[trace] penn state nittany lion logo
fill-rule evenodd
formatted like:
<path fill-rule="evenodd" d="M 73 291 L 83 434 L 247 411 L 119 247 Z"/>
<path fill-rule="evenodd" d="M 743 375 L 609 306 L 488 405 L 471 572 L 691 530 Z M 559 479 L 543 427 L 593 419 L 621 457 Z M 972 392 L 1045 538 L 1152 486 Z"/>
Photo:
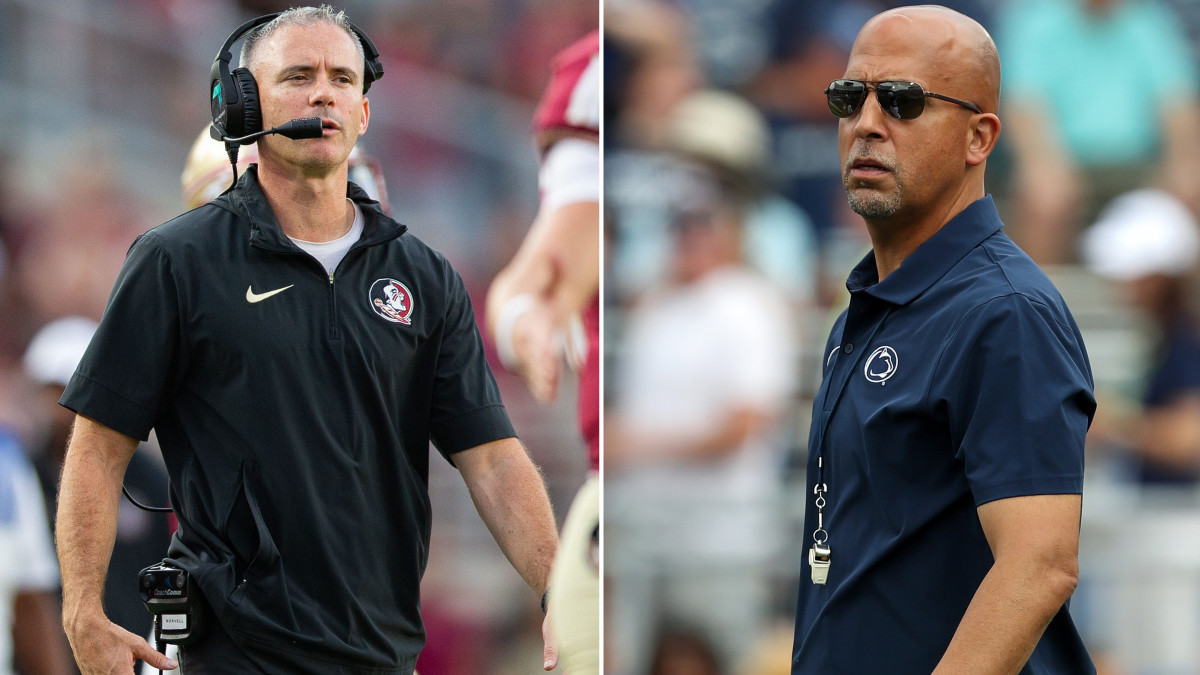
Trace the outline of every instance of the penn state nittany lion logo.
<path fill-rule="evenodd" d="M 895 374 L 898 364 L 898 356 L 895 350 L 888 346 L 882 346 L 874 350 L 868 358 L 864 367 L 864 373 L 867 380 L 873 383 L 883 383 Z"/>
<path fill-rule="evenodd" d="M 408 325 L 412 323 L 410 318 L 414 308 L 414 299 L 410 290 L 402 283 L 394 279 L 386 278 L 375 281 L 372 285 L 369 292 L 369 302 L 376 314 L 388 321 Z"/>

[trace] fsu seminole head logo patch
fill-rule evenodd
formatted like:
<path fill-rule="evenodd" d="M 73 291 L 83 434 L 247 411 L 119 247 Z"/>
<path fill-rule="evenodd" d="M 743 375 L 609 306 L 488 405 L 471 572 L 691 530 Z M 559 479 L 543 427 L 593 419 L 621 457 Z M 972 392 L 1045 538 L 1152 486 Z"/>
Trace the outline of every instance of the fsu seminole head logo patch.
<path fill-rule="evenodd" d="M 412 323 L 410 318 L 414 308 L 414 298 L 410 290 L 402 283 L 394 279 L 386 278 L 374 282 L 369 291 L 369 302 L 376 314 L 388 321 L 407 325 Z"/>

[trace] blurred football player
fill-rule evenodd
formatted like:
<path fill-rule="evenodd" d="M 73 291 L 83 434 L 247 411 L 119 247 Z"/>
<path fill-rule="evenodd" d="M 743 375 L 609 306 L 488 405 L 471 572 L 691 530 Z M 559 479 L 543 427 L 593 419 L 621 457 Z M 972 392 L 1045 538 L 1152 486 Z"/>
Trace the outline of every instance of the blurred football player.
<path fill-rule="evenodd" d="M 554 60 L 552 78 L 535 114 L 534 131 L 540 157 L 539 184 L 541 199 L 538 213 L 519 251 L 493 282 L 487 297 L 487 323 L 504 366 L 522 376 L 534 395 L 543 402 L 555 399 L 563 364 L 581 368 L 578 397 L 579 428 L 589 446 L 590 471 L 588 481 L 578 493 L 564 525 L 560 550 L 551 579 L 549 618 L 565 670 L 573 675 L 599 674 L 599 583 L 597 549 L 599 542 L 599 326 L 600 194 L 599 99 L 600 95 L 599 32 L 594 31 L 562 51 Z"/>

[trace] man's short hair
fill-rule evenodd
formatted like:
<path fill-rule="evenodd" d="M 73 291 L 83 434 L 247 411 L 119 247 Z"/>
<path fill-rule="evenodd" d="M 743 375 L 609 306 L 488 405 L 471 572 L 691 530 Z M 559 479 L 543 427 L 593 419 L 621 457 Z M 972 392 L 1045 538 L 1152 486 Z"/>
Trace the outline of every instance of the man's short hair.
<path fill-rule="evenodd" d="M 361 68 L 365 63 L 365 53 L 360 39 L 353 29 L 344 11 L 339 10 L 335 11 L 331 5 L 324 4 L 318 7 L 304 7 L 288 9 L 272 20 L 255 29 L 244 39 L 239 56 L 239 65 L 250 70 L 258 45 L 283 26 L 309 26 L 325 23 L 340 26 L 353 41 Z"/>

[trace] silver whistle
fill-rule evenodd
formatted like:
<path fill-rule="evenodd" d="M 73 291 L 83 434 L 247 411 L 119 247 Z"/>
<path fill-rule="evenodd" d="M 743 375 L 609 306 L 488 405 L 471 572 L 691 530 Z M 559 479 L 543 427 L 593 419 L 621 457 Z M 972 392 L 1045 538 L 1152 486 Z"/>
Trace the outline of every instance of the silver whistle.
<path fill-rule="evenodd" d="M 820 585 L 826 585 L 829 571 L 830 563 L 831 550 L 829 546 L 823 543 L 816 543 L 810 549 L 808 558 L 811 571 L 812 583 Z"/>

